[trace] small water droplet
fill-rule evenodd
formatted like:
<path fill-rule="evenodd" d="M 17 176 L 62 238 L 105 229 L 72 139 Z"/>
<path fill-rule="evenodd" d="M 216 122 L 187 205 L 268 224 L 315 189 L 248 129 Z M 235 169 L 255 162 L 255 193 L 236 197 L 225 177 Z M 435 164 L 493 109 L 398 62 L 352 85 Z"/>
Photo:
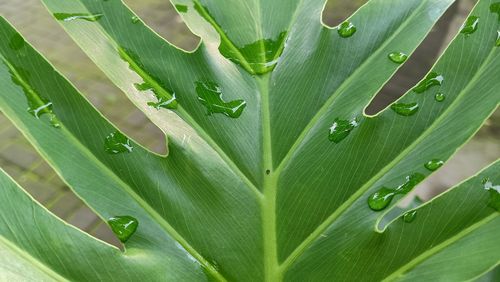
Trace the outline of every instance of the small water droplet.
<path fill-rule="evenodd" d="M 227 102 L 224 101 L 222 95 L 222 89 L 217 83 L 209 81 L 204 82 L 196 82 L 196 91 L 198 95 L 198 99 L 207 109 L 208 116 L 216 113 L 220 113 L 232 118 L 238 118 L 243 112 L 246 106 L 246 102 L 240 99 Z"/>
<path fill-rule="evenodd" d="M 175 6 L 176 10 L 180 13 L 187 13 L 188 10 L 188 6 L 187 5 L 177 4 Z"/>
<path fill-rule="evenodd" d="M 351 121 L 338 119 L 335 119 L 333 124 L 329 129 L 329 140 L 333 142 L 338 144 L 339 143 L 347 137 L 354 128 L 358 126 L 358 123 L 356 119 L 355 119 Z"/>
<path fill-rule="evenodd" d="M 416 103 L 396 103 L 392 105 L 391 104 L 391 109 L 398 114 L 404 116 L 409 116 L 413 115 L 418 111 L 419 105 Z"/>
<path fill-rule="evenodd" d="M 408 57 L 409 56 L 404 53 L 400 52 L 393 52 L 388 55 L 388 56 L 391 61 L 395 63 L 400 64 L 404 63 L 407 59 Z"/>
<path fill-rule="evenodd" d="M 475 16 L 469 16 L 466 20 L 461 29 L 460 33 L 462 33 L 468 35 L 472 34 L 473 33 L 477 30 L 479 21 L 479 17 Z"/>
<path fill-rule="evenodd" d="M 496 45 L 498 47 L 500 47 L 500 29 L 498 32 L 497 30 L 497 34 Z"/>
<path fill-rule="evenodd" d="M 133 151 L 133 148 L 131 144 L 129 139 L 119 131 L 115 131 L 115 132 L 110 134 L 106 137 L 104 145 L 105 145 L 105 151 L 110 154 L 129 153 Z"/>
<path fill-rule="evenodd" d="M 419 183 L 426 177 L 419 173 L 415 173 L 406 177 L 406 181 L 395 189 L 391 189 L 386 187 L 383 187 L 368 197 L 368 204 L 371 209 L 375 211 L 379 211 L 385 209 L 391 202 L 395 195 L 404 195 L 408 193 Z"/>
<path fill-rule="evenodd" d="M 441 167 L 444 163 L 442 160 L 434 159 L 429 161 L 424 165 L 426 169 L 428 169 L 430 171 L 435 171 Z"/>
<path fill-rule="evenodd" d="M 135 24 L 140 22 L 140 18 L 137 16 L 132 16 L 131 20 L 133 24 Z"/>
<path fill-rule="evenodd" d="M 417 93 L 422 93 L 434 86 L 440 86 L 444 80 L 443 76 L 435 72 L 430 72 L 426 77 L 423 81 L 422 81 L 415 87 L 412 90 Z"/>
<path fill-rule="evenodd" d="M 266 170 L 266 175 L 268 175 L 272 172 L 269 170 L 270 169 Z"/>
<path fill-rule="evenodd" d="M 500 185 L 494 185 L 492 181 L 488 178 L 485 178 L 482 180 L 483 188 L 489 192 L 489 196 L 488 206 L 491 207 L 500 212 Z"/>
<path fill-rule="evenodd" d="M 341 37 L 346 38 L 351 37 L 357 30 L 357 29 L 352 23 L 348 21 L 345 21 L 339 25 L 338 28 L 338 33 Z"/>
<path fill-rule="evenodd" d="M 404 222 L 409 223 L 413 222 L 415 220 L 417 212 L 416 210 L 411 210 L 413 211 L 409 211 L 405 213 L 404 212 L 403 218 Z"/>
<path fill-rule="evenodd" d="M 81 20 L 92 22 L 98 21 L 99 19 L 103 17 L 103 13 L 97 13 L 93 14 L 89 13 L 53 13 L 54 17 L 58 20 L 64 21 L 67 22 L 80 19 Z"/>
<path fill-rule="evenodd" d="M 108 223 L 111 229 L 116 235 L 120 241 L 124 243 L 129 240 L 129 238 L 136 232 L 139 223 L 137 219 L 133 217 L 129 216 L 115 216 L 108 219 Z"/>
<path fill-rule="evenodd" d="M 490 5 L 490 10 L 493 14 L 494 13 L 498 14 L 498 18 L 500 22 L 500 2 L 496 2 Z"/>
<path fill-rule="evenodd" d="M 445 99 L 446 98 L 444 94 L 440 92 L 439 92 L 435 94 L 435 100 L 438 102 L 443 102 Z"/>
<path fill-rule="evenodd" d="M 9 46 L 12 50 L 17 51 L 18 51 L 25 46 L 25 41 L 21 35 L 20 34 L 16 34 L 10 38 Z"/>

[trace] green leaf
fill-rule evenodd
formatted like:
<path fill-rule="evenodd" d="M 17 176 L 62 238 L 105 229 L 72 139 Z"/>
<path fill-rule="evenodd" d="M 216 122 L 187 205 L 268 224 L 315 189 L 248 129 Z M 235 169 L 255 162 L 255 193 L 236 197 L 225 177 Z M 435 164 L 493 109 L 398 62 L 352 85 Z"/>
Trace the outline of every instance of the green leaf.
<path fill-rule="evenodd" d="M 73 1 L 43 0 L 49 10 L 102 71 L 168 136 L 168 156 L 156 155 L 130 139 L 107 121 L 73 86 L 47 63 L 2 17 L 0 27 L 0 61 L 0 108 L 18 127 L 73 190 L 123 237 L 124 254 L 45 215 L 45 229 L 71 229 L 72 235 L 59 236 L 83 249 L 75 255 L 85 264 L 64 260 L 76 254 L 65 245 L 28 235 L 29 217 L 1 222 L 2 250 L 20 261 L 21 269 L 36 261 L 34 269 L 73 280 L 120 280 L 124 279 L 250 281 L 399 280 L 427 277 L 429 281 L 449 276 L 461 280 L 476 278 L 498 263 L 499 214 L 491 203 L 495 192 L 481 182 L 486 176 L 493 185 L 500 183 L 499 162 L 454 189 L 417 208 L 413 222 L 402 221 L 402 215 L 387 223 L 383 220 L 401 197 L 432 172 L 425 164 L 445 161 L 474 134 L 499 103 L 500 48 L 494 46 L 500 19 L 489 10 L 494 1 L 481 0 L 471 14 L 479 19 L 475 31 L 459 34 L 427 77 L 393 106 L 372 117 L 364 114 L 365 107 L 401 65 L 389 59 L 395 51 L 410 56 L 453 0 L 371 0 L 340 26 L 350 28 L 350 32 L 325 27 L 320 20 L 324 0 L 275 0 L 271 1 L 173 0 L 186 23 L 203 40 L 193 53 L 177 49 L 153 32 L 120 1 L 77 0 Z M 0 180 L 17 193 L 9 208 L 17 212 L 38 208 L 5 177 Z M 367 203 L 379 190 L 389 195 L 377 213 Z M 64 254 L 44 255 L 40 248 L 65 248 Z M 434 98 L 438 91 L 447 98 L 439 102 Z"/>

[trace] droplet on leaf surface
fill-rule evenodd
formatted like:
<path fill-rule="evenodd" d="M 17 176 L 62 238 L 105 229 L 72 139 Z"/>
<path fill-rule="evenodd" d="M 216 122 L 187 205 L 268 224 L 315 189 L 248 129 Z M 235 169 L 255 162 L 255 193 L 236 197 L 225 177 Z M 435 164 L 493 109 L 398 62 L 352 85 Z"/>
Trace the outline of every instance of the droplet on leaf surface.
<path fill-rule="evenodd" d="M 483 188 L 488 191 L 489 195 L 489 197 L 488 206 L 500 212 L 500 185 L 494 185 L 492 181 L 491 182 L 489 178 L 485 178 L 482 180 Z"/>
<path fill-rule="evenodd" d="M 339 25 L 338 28 L 338 33 L 341 37 L 346 38 L 351 37 L 357 30 L 357 29 L 352 23 L 348 21 L 345 21 Z"/>
<path fill-rule="evenodd" d="M 498 47 L 500 47 L 500 29 L 498 32 L 497 30 L 497 34 L 496 45 Z"/>
<path fill-rule="evenodd" d="M 440 86 L 444 80 L 443 76 L 435 72 L 432 72 L 427 75 L 425 79 L 421 81 L 418 85 L 413 88 L 413 91 L 417 93 L 422 93 L 434 86 Z"/>
<path fill-rule="evenodd" d="M 391 109 L 398 114 L 404 116 L 410 116 L 415 114 L 416 113 L 417 113 L 419 106 L 417 103 L 396 103 L 392 105 L 391 104 Z"/>
<path fill-rule="evenodd" d="M 335 143 L 339 143 L 347 137 L 354 128 L 358 126 L 358 123 L 356 119 L 352 120 L 353 121 L 343 120 L 337 118 L 329 129 L 329 140 Z"/>
<path fill-rule="evenodd" d="M 217 83 L 209 81 L 203 82 L 196 82 L 196 91 L 198 95 L 198 99 L 207 109 L 208 116 L 216 113 L 220 113 L 232 118 L 236 118 L 240 117 L 244 110 L 246 106 L 246 102 L 240 99 L 227 102 L 223 100 L 223 96 L 222 89 Z"/>
<path fill-rule="evenodd" d="M 136 16 L 132 16 L 131 20 L 133 24 L 139 23 L 140 22 L 140 18 Z"/>
<path fill-rule="evenodd" d="M 443 102 L 445 99 L 446 98 L 444 94 L 440 92 L 439 92 L 435 94 L 435 100 L 438 102 Z"/>
<path fill-rule="evenodd" d="M 129 139 L 119 131 L 115 131 L 107 136 L 104 143 L 105 147 L 105 151 L 110 154 L 129 153 L 133 151 L 133 148 L 131 144 Z"/>
<path fill-rule="evenodd" d="M 395 195 L 404 195 L 408 193 L 419 183 L 426 177 L 418 172 L 413 174 L 406 177 L 406 182 L 394 189 L 383 187 L 368 197 L 368 204 L 371 209 L 375 211 L 380 211 L 386 208 L 391 202 Z"/>
<path fill-rule="evenodd" d="M 403 217 L 403 221 L 407 223 L 410 223 L 414 221 L 416 217 L 417 211 L 415 210 L 411 211 L 409 211 L 405 213 L 404 213 Z"/>
<path fill-rule="evenodd" d="M 409 56 L 404 53 L 400 52 L 393 52 L 388 55 L 388 56 L 391 61 L 395 63 L 400 64 L 404 63 L 407 59 L 408 57 Z"/>
<path fill-rule="evenodd" d="M 443 161 L 436 159 L 432 159 L 434 160 L 431 160 L 424 165 L 426 169 L 428 169 L 430 171 L 435 171 L 441 167 L 444 163 Z"/>
<path fill-rule="evenodd" d="M 58 20 L 67 22 L 75 20 L 83 20 L 91 22 L 93 22 L 97 21 L 103 17 L 103 14 L 99 13 L 92 14 L 90 13 L 53 13 L 54 17 Z"/>
<path fill-rule="evenodd" d="M 139 224 L 137 219 L 131 216 L 115 216 L 108 219 L 108 223 L 111 229 L 116 235 L 120 241 L 124 243 L 129 240 L 131 236 L 135 233 L 137 229 Z"/>
<path fill-rule="evenodd" d="M 461 29 L 460 33 L 464 34 L 469 35 L 475 32 L 478 28 L 479 21 L 479 17 L 475 16 L 469 16 L 466 20 L 464 24 Z"/>

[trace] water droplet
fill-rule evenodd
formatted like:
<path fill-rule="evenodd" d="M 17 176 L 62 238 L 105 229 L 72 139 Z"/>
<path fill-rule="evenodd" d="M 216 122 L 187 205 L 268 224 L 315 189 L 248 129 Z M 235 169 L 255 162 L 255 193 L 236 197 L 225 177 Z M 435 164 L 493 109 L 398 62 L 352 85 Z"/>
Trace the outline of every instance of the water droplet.
<path fill-rule="evenodd" d="M 215 82 L 208 81 L 206 82 L 196 82 L 196 91 L 198 95 L 198 99 L 207 109 L 208 116 L 214 113 L 221 113 L 229 117 L 234 118 L 238 118 L 242 113 L 246 106 L 246 102 L 240 99 L 227 102 L 223 100 L 221 87 Z"/>
<path fill-rule="evenodd" d="M 409 223 L 413 222 L 415 220 L 417 212 L 416 210 L 411 210 L 413 211 L 409 211 L 405 213 L 404 212 L 403 218 L 404 222 Z"/>
<path fill-rule="evenodd" d="M 270 169 L 266 170 L 266 175 L 268 175 L 272 172 L 269 170 Z"/>
<path fill-rule="evenodd" d="M 78 19 L 93 22 L 97 21 L 104 16 L 100 13 L 93 14 L 87 13 L 53 13 L 54 17 L 58 20 L 69 22 L 69 21 L 78 20 Z"/>
<path fill-rule="evenodd" d="M 137 16 L 132 16 L 131 20 L 133 24 L 135 24 L 140 22 L 140 18 Z"/>
<path fill-rule="evenodd" d="M 180 13 L 187 13 L 188 10 L 188 6 L 179 4 L 176 4 L 175 6 L 177 11 Z"/>
<path fill-rule="evenodd" d="M 9 46 L 12 50 L 17 51 L 18 51 L 25 46 L 25 41 L 21 35 L 20 34 L 16 34 L 12 36 L 9 43 Z"/>
<path fill-rule="evenodd" d="M 221 40 L 219 51 L 224 57 L 241 66 L 250 73 L 259 75 L 267 73 L 273 70 L 277 64 L 278 60 L 282 53 L 287 34 L 286 30 L 281 32 L 281 33 L 274 37 L 263 38 L 242 46 L 236 46 L 227 36 L 227 31 L 222 30 L 219 24 L 216 22 L 215 17 L 210 14 L 208 9 L 196 2 L 194 2 L 194 7 L 197 12 L 218 31 L 225 40 Z"/>
<path fill-rule="evenodd" d="M 135 88 L 139 91 L 146 91 L 151 90 L 157 99 L 159 101 L 155 102 L 148 102 L 147 104 L 152 107 L 158 110 L 162 108 L 169 109 L 177 109 L 178 107 L 178 102 L 175 93 L 173 93 L 170 97 L 170 93 L 165 93 L 156 89 L 148 83 L 146 82 L 142 82 L 144 83 L 138 84 L 139 83 L 134 84 Z M 167 91 L 171 93 L 174 91 L 168 90 Z"/>
<path fill-rule="evenodd" d="M 348 21 L 345 21 L 339 25 L 338 28 L 338 33 L 341 37 L 346 38 L 351 37 L 357 30 L 357 29 L 352 23 Z"/>
<path fill-rule="evenodd" d="M 347 137 L 354 128 L 358 126 L 358 123 L 356 119 L 355 119 L 351 121 L 346 120 L 342 120 L 337 118 L 329 129 L 329 140 L 335 143 L 339 143 Z"/>
<path fill-rule="evenodd" d="M 424 80 L 420 82 L 417 86 L 413 88 L 413 91 L 417 93 L 422 93 L 434 86 L 440 86 L 444 80 L 443 76 L 435 72 L 432 72 L 428 74 Z"/>
<path fill-rule="evenodd" d="M 392 105 L 391 104 L 391 109 L 397 113 L 397 114 L 405 116 L 409 116 L 413 115 L 418 111 L 419 105 L 416 103 L 396 103 Z"/>
<path fill-rule="evenodd" d="M 127 152 L 129 153 L 133 151 L 133 148 L 131 144 L 129 139 L 119 131 L 115 131 L 115 132 L 108 135 L 105 140 L 105 151 L 110 154 L 117 154 Z"/>
<path fill-rule="evenodd" d="M 389 59 L 395 63 L 400 64 L 404 63 L 407 59 L 408 57 L 409 56 L 401 52 L 393 52 L 388 55 Z"/>
<path fill-rule="evenodd" d="M 488 206 L 491 207 L 500 212 L 500 185 L 494 185 L 492 181 L 488 178 L 483 178 L 482 182 L 484 189 L 488 191 L 490 196 L 489 199 Z"/>
<path fill-rule="evenodd" d="M 435 94 L 435 100 L 438 102 L 443 102 L 445 99 L 446 98 L 444 94 L 440 92 L 439 92 Z"/>
<path fill-rule="evenodd" d="M 432 159 L 434 160 L 431 160 L 424 165 L 426 169 L 428 169 L 430 171 L 435 171 L 441 167 L 444 163 L 443 161 L 436 159 Z"/>
<path fill-rule="evenodd" d="M 396 194 L 394 189 L 390 189 L 383 186 L 380 190 L 371 195 L 368 199 L 368 203 L 370 208 L 375 211 L 380 211 L 384 209 L 389 205 L 393 198 Z"/>
<path fill-rule="evenodd" d="M 138 221 L 136 218 L 129 216 L 115 216 L 108 219 L 108 223 L 111 229 L 116 235 L 121 242 L 125 243 L 136 231 L 138 227 Z"/>
<path fill-rule="evenodd" d="M 479 21 L 479 17 L 475 16 L 469 16 L 466 20 L 461 29 L 460 33 L 462 33 L 468 35 L 472 34 L 473 33 L 477 30 Z"/>
<path fill-rule="evenodd" d="M 395 195 L 404 195 L 408 193 L 419 183 L 426 177 L 419 173 L 415 173 L 406 177 L 406 182 L 394 189 L 383 187 L 381 188 L 370 196 L 369 196 L 368 200 L 368 204 L 371 209 L 375 211 L 379 211 L 385 209 L 391 202 Z"/>
<path fill-rule="evenodd" d="M 498 47 L 500 47 L 500 29 L 498 32 L 497 30 L 497 34 L 496 45 Z"/>
<path fill-rule="evenodd" d="M 60 128 L 60 122 L 57 118 L 53 111 L 53 105 L 51 101 L 45 97 L 39 94 L 28 82 L 31 75 L 29 72 L 24 69 L 20 68 L 15 68 L 7 63 L 6 65 L 9 69 L 11 79 L 14 83 L 22 88 L 26 98 L 28 106 L 27 111 L 37 119 L 41 119 L 41 117 L 45 115 L 49 117 L 49 121 L 54 128 Z"/>
<path fill-rule="evenodd" d="M 500 2 L 496 2 L 490 5 L 490 10 L 493 14 L 494 13 L 498 14 L 498 18 L 500 22 Z"/>

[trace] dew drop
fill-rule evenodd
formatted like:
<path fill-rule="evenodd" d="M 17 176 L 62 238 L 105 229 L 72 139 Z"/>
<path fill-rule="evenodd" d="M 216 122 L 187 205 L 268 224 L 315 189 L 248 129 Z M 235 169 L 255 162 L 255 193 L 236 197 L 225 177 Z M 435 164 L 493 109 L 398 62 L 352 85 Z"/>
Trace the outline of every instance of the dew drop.
<path fill-rule="evenodd" d="M 119 131 L 115 131 L 115 132 L 110 134 L 106 137 L 104 145 L 105 145 L 105 151 L 110 154 L 129 153 L 133 151 L 133 148 L 131 144 L 129 139 Z"/>
<path fill-rule="evenodd" d="M 406 177 L 406 182 L 394 189 L 383 187 L 381 188 L 370 196 L 369 196 L 368 200 L 368 204 L 371 209 L 375 211 L 379 211 L 385 209 L 391 202 L 395 195 L 404 195 L 408 193 L 419 183 L 426 177 L 419 173 L 415 173 Z"/>
<path fill-rule="evenodd" d="M 498 14 L 498 18 L 500 22 L 500 2 L 496 2 L 490 5 L 490 10 L 493 14 L 494 13 Z"/>
<path fill-rule="evenodd" d="M 488 206 L 500 212 L 500 185 L 494 185 L 492 181 L 488 178 L 483 178 L 482 182 L 484 189 L 488 191 L 489 193 L 489 197 Z"/>
<path fill-rule="evenodd" d="M 434 159 L 429 161 L 424 165 L 426 169 L 428 169 L 430 171 L 435 171 L 439 169 L 444 163 L 443 161 L 436 159 Z"/>
<path fill-rule="evenodd" d="M 468 35 L 472 34 L 473 33 L 477 30 L 479 21 L 479 17 L 475 16 L 469 16 L 466 20 L 461 29 L 460 33 L 462 33 Z"/>
<path fill-rule="evenodd" d="M 347 137 L 354 128 L 358 126 L 358 123 L 356 119 L 355 119 L 351 121 L 338 119 L 335 119 L 333 124 L 329 129 L 329 140 L 337 144 L 339 143 Z"/>
<path fill-rule="evenodd" d="M 180 13 L 187 13 L 188 9 L 188 6 L 180 4 L 176 4 L 175 6 L 176 10 Z"/>
<path fill-rule="evenodd" d="M 395 63 L 400 64 L 404 63 L 407 59 L 408 57 L 409 56 L 404 53 L 400 52 L 393 52 L 389 54 L 388 57 L 391 61 Z"/>
<path fill-rule="evenodd" d="M 409 211 L 405 213 L 404 213 L 403 217 L 403 221 L 407 223 L 410 223 L 414 221 L 416 217 L 417 211 L 415 210 L 411 211 Z"/>
<path fill-rule="evenodd" d="M 446 98 L 444 94 L 440 92 L 439 92 L 435 94 L 435 100 L 438 102 L 443 102 L 445 99 Z"/>
<path fill-rule="evenodd" d="M 108 223 L 111 229 L 116 235 L 121 242 L 125 243 L 136 231 L 138 227 L 138 221 L 136 218 L 129 216 L 115 216 L 108 219 Z"/>
<path fill-rule="evenodd" d="M 496 47 L 500 47 L 500 29 L 498 32 L 497 30 L 497 34 L 496 45 L 495 43 Z"/>
<path fill-rule="evenodd" d="M 352 23 L 348 21 L 345 21 L 339 25 L 338 28 L 338 33 L 340 37 L 346 38 L 351 37 L 357 30 L 357 29 Z"/>
<path fill-rule="evenodd" d="M 211 115 L 215 113 L 220 113 L 232 118 L 236 118 L 240 117 L 244 110 L 246 106 L 246 102 L 240 99 L 227 102 L 224 101 L 222 95 L 222 89 L 217 83 L 209 81 L 203 82 L 196 82 L 196 91 L 198 95 L 198 99 L 207 109 L 207 114 Z"/>
<path fill-rule="evenodd" d="M 391 104 L 391 109 L 398 114 L 404 116 L 409 116 L 413 115 L 418 111 L 419 105 L 416 103 L 396 103 L 392 105 Z"/>
<path fill-rule="evenodd" d="M 432 72 L 428 74 L 424 80 L 420 82 L 417 86 L 413 88 L 413 91 L 417 93 L 422 93 L 434 86 L 440 86 L 444 80 L 443 76 L 435 72 Z"/>
<path fill-rule="evenodd" d="M 140 22 L 140 18 L 137 16 L 132 16 L 131 20 L 133 24 L 135 24 Z"/>
<path fill-rule="evenodd" d="M 92 22 L 98 21 L 99 19 L 103 17 L 103 14 L 101 13 L 92 14 L 88 13 L 53 13 L 54 17 L 58 20 L 67 22 L 80 19 L 81 20 Z"/>

